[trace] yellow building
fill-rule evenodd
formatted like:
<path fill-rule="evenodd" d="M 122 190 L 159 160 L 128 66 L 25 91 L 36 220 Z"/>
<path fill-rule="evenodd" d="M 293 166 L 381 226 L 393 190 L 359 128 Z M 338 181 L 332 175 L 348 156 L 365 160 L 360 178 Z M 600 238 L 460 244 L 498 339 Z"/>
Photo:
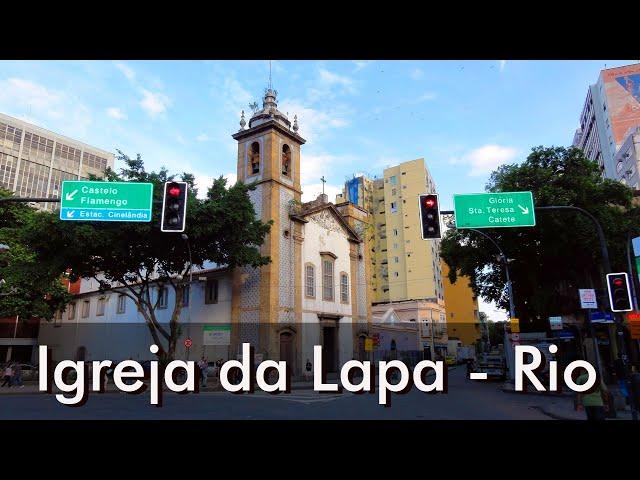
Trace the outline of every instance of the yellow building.
<path fill-rule="evenodd" d="M 391 307 L 401 313 L 402 321 L 417 322 L 420 347 L 437 354 L 445 352 L 447 343 L 444 301 L 444 289 L 439 257 L 440 240 L 422 240 L 419 206 L 419 194 L 436 192 L 435 185 L 422 157 L 385 169 L 382 177 L 372 180 L 362 176 L 346 181 L 343 193 L 336 197 L 337 205 L 350 202 L 366 210 L 371 214 L 372 220 L 365 236 L 370 249 L 371 283 L 374 315 L 381 315 Z"/>
<path fill-rule="evenodd" d="M 479 317 L 478 301 L 470 285 L 469 277 L 458 276 L 456 282 L 452 284 L 448 278 L 449 268 L 445 262 L 441 260 L 441 265 L 444 287 L 444 292 L 447 328 L 449 339 L 459 338 L 463 345 L 471 345 L 481 338 L 480 322 Z"/>

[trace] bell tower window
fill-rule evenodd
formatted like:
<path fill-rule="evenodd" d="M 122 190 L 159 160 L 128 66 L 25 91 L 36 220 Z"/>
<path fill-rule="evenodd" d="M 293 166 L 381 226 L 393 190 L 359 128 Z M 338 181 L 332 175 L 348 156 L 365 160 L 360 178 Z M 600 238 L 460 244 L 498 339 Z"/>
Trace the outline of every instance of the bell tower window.
<path fill-rule="evenodd" d="M 260 173 L 260 146 L 258 142 L 253 142 L 250 149 L 250 174 L 253 175 Z"/>
<path fill-rule="evenodd" d="M 282 148 L 282 175 L 289 177 L 291 176 L 291 150 L 289 146 L 285 144 Z"/>

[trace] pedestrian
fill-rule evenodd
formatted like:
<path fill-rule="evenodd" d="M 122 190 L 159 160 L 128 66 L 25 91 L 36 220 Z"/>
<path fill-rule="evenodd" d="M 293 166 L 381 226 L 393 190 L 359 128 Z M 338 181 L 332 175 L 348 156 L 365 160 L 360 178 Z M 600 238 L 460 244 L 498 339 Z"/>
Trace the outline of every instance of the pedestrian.
<path fill-rule="evenodd" d="M 205 358 L 204 355 L 198 363 L 198 367 L 200 368 L 201 374 L 201 385 L 202 387 L 206 387 L 207 377 L 207 371 L 208 363 L 206 357 Z"/>
<path fill-rule="evenodd" d="M 578 393 L 576 397 L 576 410 L 580 411 L 584 409 L 588 421 L 605 421 L 605 414 L 609 408 L 605 398 L 608 393 L 606 385 L 598 378 L 598 386 L 592 391 L 588 393 Z M 578 385 L 582 385 L 586 383 L 589 377 L 586 371 L 578 376 L 575 382 Z"/>
<path fill-rule="evenodd" d="M 21 388 L 25 387 L 24 386 L 22 379 L 22 369 L 20 363 L 17 363 L 14 365 L 12 381 L 13 385 L 18 386 Z"/>
<path fill-rule="evenodd" d="M 11 388 L 11 381 L 13 374 L 13 370 L 11 364 L 7 364 L 4 371 L 4 380 L 1 386 L 3 387 L 6 385 Z"/>
<path fill-rule="evenodd" d="M 306 360 L 305 372 L 304 376 L 305 380 L 308 380 L 311 375 L 312 369 L 312 365 L 309 359 Z"/>
<path fill-rule="evenodd" d="M 466 361 L 467 376 L 471 376 L 470 375 L 473 371 L 473 360 L 469 358 Z"/>

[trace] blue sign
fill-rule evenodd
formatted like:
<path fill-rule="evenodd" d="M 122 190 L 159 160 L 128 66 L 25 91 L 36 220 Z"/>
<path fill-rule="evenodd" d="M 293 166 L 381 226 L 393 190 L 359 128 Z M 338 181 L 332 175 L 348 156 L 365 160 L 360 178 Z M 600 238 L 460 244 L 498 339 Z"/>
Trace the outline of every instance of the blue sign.
<path fill-rule="evenodd" d="M 360 181 L 358 177 L 357 177 L 348 181 L 347 185 L 348 189 L 349 201 L 354 204 L 358 205 L 358 193 L 359 181 Z"/>
<path fill-rule="evenodd" d="M 573 332 L 568 330 L 562 330 L 560 331 L 555 331 L 551 332 L 553 337 L 558 338 L 574 338 L 575 336 Z"/>
<path fill-rule="evenodd" d="M 607 312 L 597 311 L 589 312 L 589 317 L 592 323 L 614 323 L 613 313 Z"/>
<path fill-rule="evenodd" d="M 107 221 L 130 222 L 147 222 L 151 221 L 151 211 L 144 209 L 131 209 L 127 210 L 117 209 L 99 209 L 93 208 L 89 209 L 64 207 L 60 211 L 60 217 L 62 220 L 79 221 Z"/>
<path fill-rule="evenodd" d="M 632 239 L 632 244 L 635 258 L 636 257 L 640 257 L 640 237 L 636 237 Z"/>

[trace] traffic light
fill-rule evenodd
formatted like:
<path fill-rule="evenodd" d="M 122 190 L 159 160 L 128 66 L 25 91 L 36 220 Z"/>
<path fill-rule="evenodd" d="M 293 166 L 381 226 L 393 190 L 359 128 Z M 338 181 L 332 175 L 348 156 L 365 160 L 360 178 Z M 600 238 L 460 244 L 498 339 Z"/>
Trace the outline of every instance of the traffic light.
<path fill-rule="evenodd" d="M 613 312 L 632 311 L 632 302 L 629 282 L 627 273 L 623 272 L 619 273 L 611 273 L 606 275 L 611 311 Z"/>
<path fill-rule="evenodd" d="M 187 189 L 188 187 L 186 182 L 166 182 L 164 188 L 163 204 L 161 222 L 161 232 L 183 232 L 185 229 L 185 223 L 187 196 Z"/>
<path fill-rule="evenodd" d="M 421 194 L 419 197 L 419 202 L 422 230 L 422 239 L 437 239 L 441 238 L 440 227 L 440 220 L 438 196 L 437 194 Z"/>

